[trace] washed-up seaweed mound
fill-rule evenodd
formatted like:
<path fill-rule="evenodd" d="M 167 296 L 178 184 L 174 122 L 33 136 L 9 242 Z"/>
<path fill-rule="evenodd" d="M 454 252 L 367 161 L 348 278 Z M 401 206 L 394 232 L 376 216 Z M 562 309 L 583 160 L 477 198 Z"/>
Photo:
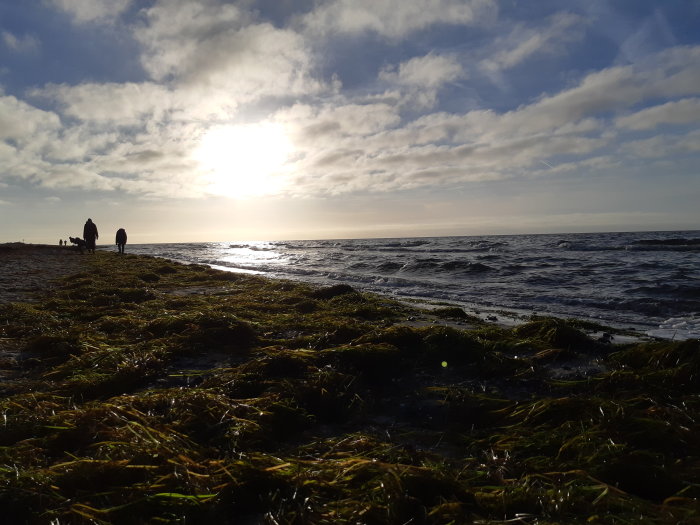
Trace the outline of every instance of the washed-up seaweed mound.
<path fill-rule="evenodd" d="M 147 524 L 155 523 L 416 524 L 509 523 L 690 524 L 700 521 L 700 403 L 698 396 L 700 342 L 653 341 L 619 347 L 590 338 L 581 322 L 538 318 L 513 329 L 478 323 L 459 330 L 447 321 L 470 321 L 463 311 L 449 307 L 436 310 L 434 324 L 416 328 L 403 322 L 420 314 L 407 306 L 342 285 L 318 289 L 306 285 L 219 272 L 200 266 L 187 266 L 152 258 L 99 253 L 90 259 L 90 270 L 66 279 L 42 302 L 0 306 L 0 341 L 21 353 L 6 367 L 0 402 L 0 500 L 4 523 Z"/>

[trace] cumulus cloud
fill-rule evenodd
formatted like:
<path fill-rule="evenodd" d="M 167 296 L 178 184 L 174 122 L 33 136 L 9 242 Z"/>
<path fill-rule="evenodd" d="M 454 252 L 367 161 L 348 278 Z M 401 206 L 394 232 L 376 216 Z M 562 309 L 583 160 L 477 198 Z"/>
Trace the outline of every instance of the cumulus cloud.
<path fill-rule="evenodd" d="M 45 97 L 56 102 L 64 115 L 84 121 L 99 121 L 112 124 L 117 123 L 132 125 L 147 117 L 161 118 L 163 113 L 172 108 L 172 95 L 168 89 L 160 85 L 152 83 L 110 83 L 102 84 L 86 83 L 75 86 L 67 85 L 48 85 L 41 89 L 32 90 L 31 95 L 38 97 Z"/>
<path fill-rule="evenodd" d="M 182 76 L 197 58 L 207 58 L 202 51 L 202 45 L 242 29 L 247 22 L 245 13 L 234 5 L 224 4 L 209 0 L 198 2 L 191 0 L 178 0 L 166 1 L 160 0 L 144 11 L 145 23 L 135 29 L 135 35 L 144 47 L 143 62 L 148 72 L 158 81 L 170 76 Z"/>
<path fill-rule="evenodd" d="M 188 123 L 167 124 L 163 121 L 159 122 L 151 115 L 136 127 L 117 128 L 105 121 L 87 119 L 62 122 L 56 113 L 41 110 L 11 96 L 0 97 L 0 173 L 5 180 L 22 179 L 46 188 L 78 188 L 91 190 L 110 191 L 119 189 L 141 195 L 176 196 L 193 196 L 202 190 L 198 187 L 196 166 L 186 158 L 186 153 L 196 145 L 196 133 Z M 115 116 L 107 113 L 107 119 Z"/>
<path fill-rule="evenodd" d="M 116 17 L 128 9 L 133 0 L 44 0 L 50 5 L 56 9 L 66 12 L 78 23 L 84 23 L 98 21 L 107 21 Z"/>
<path fill-rule="evenodd" d="M 12 96 L 0 96 L 0 140 L 8 140 L 21 145 L 30 143 L 43 133 L 57 130 L 60 126 L 60 118 L 54 113 L 38 109 Z"/>
<path fill-rule="evenodd" d="M 304 39 L 294 31 L 278 28 L 267 22 L 255 23 L 250 14 L 235 6 L 212 1 L 176 0 L 160 1 L 144 12 L 148 23 L 135 30 L 135 36 L 143 44 L 142 64 L 154 80 L 204 90 L 201 96 L 229 96 L 231 107 L 270 96 L 295 96 L 317 92 L 325 88 L 323 83 L 314 78 L 312 57 Z"/>
<path fill-rule="evenodd" d="M 438 24 L 459 25 L 472 25 L 480 22 L 493 20 L 497 13 L 497 3 L 491 0 L 416 0 L 409 2 L 397 2 L 393 0 L 333 0 L 325 2 L 303 18 L 302 23 L 308 32 L 325 34 L 344 33 L 356 34 L 367 32 L 372 32 L 393 39 L 401 39 L 416 31 Z"/>

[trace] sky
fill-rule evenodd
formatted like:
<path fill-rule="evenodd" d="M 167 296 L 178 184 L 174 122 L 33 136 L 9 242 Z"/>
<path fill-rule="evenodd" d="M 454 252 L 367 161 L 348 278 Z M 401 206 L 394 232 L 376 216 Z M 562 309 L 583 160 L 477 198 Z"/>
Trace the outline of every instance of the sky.
<path fill-rule="evenodd" d="M 124 227 L 134 243 L 700 229 L 700 0 L 244 0 L 0 0 L 0 242 L 52 243 L 79 235 L 88 216 L 99 226 L 100 242 L 111 243 L 118 228 Z"/>

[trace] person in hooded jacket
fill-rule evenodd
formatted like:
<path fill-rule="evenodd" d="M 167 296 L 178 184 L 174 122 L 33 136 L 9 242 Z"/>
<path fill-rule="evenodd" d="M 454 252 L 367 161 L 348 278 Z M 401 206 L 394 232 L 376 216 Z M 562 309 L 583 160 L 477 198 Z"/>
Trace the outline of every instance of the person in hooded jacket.
<path fill-rule="evenodd" d="M 127 236 L 126 232 L 124 228 L 119 228 L 116 233 L 116 244 L 118 248 L 119 253 L 124 254 L 125 245 L 127 241 Z"/>
<path fill-rule="evenodd" d="M 83 238 L 86 244 L 86 247 L 89 253 L 94 253 L 96 241 L 99 237 L 97 227 L 89 217 L 84 226 L 83 234 Z"/>

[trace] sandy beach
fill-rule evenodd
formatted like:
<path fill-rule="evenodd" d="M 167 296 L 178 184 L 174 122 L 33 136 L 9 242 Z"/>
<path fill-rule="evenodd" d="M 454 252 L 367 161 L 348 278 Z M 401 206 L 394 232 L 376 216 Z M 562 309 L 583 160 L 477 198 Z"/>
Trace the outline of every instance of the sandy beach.
<path fill-rule="evenodd" d="M 75 248 L 67 246 L 61 247 L 57 246 L 16 243 L 0 244 L 0 304 L 17 301 L 32 301 L 38 292 L 50 290 L 55 279 L 79 272 L 84 268 L 84 258 L 88 255 L 82 255 Z"/>

